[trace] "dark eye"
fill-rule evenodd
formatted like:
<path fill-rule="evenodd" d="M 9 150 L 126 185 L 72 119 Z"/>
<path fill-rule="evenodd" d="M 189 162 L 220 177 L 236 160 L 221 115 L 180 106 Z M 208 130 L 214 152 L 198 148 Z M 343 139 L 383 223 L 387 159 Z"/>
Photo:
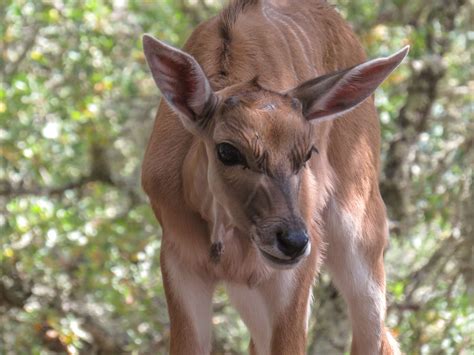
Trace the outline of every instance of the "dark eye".
<path fill-rule="evenodd" d="M 223 164 L 228 166 L 239 165 L 247 165 L 244 157 L 238 149 L 228 143 L 221 143 L 216 146 L 217 150 L 217 154 L 219 159 Z"/>
<path fill-rule="evenodd" d="M 319 153 L 316 147 L 313 146 L 307 154 L 304 161 L 306 163 L 311 157 L 313 152 Z"/>

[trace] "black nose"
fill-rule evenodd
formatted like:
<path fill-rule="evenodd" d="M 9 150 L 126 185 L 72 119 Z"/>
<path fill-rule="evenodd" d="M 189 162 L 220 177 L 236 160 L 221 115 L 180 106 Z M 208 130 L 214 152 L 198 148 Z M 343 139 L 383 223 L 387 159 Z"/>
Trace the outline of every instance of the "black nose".
<path fill-rule="evenodd" d="M 299 256 L 305 252 L 309 240 L 307 232 L 303 230 L 289 231 L 279 229 L 276 234 L 277 242 L 278 247 L 281 252 L 290 257 L 294 258 Z"/>

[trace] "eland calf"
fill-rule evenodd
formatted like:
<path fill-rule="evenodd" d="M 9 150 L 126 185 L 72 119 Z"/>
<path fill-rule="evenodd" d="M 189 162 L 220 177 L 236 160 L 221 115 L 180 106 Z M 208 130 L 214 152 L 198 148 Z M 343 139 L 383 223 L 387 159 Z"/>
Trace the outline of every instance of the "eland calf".
<path fill-rule="evenodd" d="M 406 56 L 408 47 L 388 57 L 367 61 L 360 43 L 340 15 L 327 2 L 314 0 L 236 0 L 217 16 L 199 25 L 181 51 L 147 35 L 143 37 L 144 52 L 153 77 L 163 96 L 143 163 L 142 183 L 162 228 L 161 266 L 170 319 L 170 354 L 210 354 L 211 348 L 212 294 L 217 283 L 224 283 L 230 298 L 251 333 L 250 353 L 255 354 L 304 354 L 312 285 L 321 265 L 325 264 L 347 304 L 352 325 L 352 355 L 397 354 L 397 345 L 384 325 L 385 307 L 385 279 L 383 255 L 388 235 L 386 212 L 378 187 L 380 130 L 372 93 Z"/>

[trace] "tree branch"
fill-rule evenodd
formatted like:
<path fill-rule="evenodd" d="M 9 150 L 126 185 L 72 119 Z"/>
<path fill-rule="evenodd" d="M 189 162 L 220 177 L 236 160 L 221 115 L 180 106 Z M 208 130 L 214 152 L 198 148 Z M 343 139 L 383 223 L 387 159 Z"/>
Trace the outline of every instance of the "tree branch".
<path fill-rule="evenodd" d="M 19 67 L 26 57 L 28 53 L 33 47 L 36 43 L 36 40 L 38 36 L 39 30 L 39 25 L 35 23 L 32 27 L 29 37 L 22 41 L 24 43 L 20 53 L 17 59 L 9 64 L 10 65 L 5 65 L 3 72 L 6 77 L 10 76 L 16 73 Z"/>

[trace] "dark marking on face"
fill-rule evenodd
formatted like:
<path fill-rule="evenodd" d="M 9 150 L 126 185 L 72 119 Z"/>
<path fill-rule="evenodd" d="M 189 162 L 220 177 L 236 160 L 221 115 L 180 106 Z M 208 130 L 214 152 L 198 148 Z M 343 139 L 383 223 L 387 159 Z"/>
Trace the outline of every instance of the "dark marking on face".
<path fill-rule="evenodd" d="M 291 105 L 292 109 L 298 112 L 301 112 L 302 110 L 302 106 L 301 102 L 297 99 L 296 98 L 292 98 L 291 101 Z"/>
<path fill-rule="evenodd" d="M 259 79 L 258 75 L 256 76 L 250 81 L 251 85 L 255 87 L 256 88 L 260 89 L 261 87 L 259 83 Z"/>
<path fill-rule="evenodd" d="M 268 153 L 267 151 L 263 151 L 263 152 L 256 156 L 256 163 L 259 170 L 263 173 L 267 175 L 269 174 L 268 163 Z"/>
<path fill-rule="evenodd" d="M 294 176 L 290 177 L 279 174 L 274 177 L 274 182 L 280 191 L 284 199 L 290 215 L 286 218 L 290 221 L 294 221 L 297 220 L 299 215 L 297 203 L 298 199 L 297 197 L 299 193 L 300 185 L 300 179 Z M 292 184 L 291 179 L 297 179 L 297 185 L 292 188 Z"/>
<path fill-rule="evenodd" d="M 217 241 L 217 242 L 212 243 L 210 250 L 210 257 L 212 262 L 217 264 L 220 260 L 221 256 L 223 252 L 224 247 L 222 242 L 221 241 Z"/>
<path fill-rule="evenodd" d="M 212 120 L 212 118 L 215 114 L 218 103 L 218 101 L 214 95 L 211 95 L 209 99 L 204 106 L 203 111 L 197 118 L 196 121 L 200 129 L 205 130 L 209 125 Z"/>
<path fill-rule="evenodd" d="M 240 100 L 238 96 L 232 96 L 228 98 L 224 101 L 224 104 L 223 104 L 226 109 L 230 109 L 236 107 L 240 102 Z"/>
<path fill-rule="evenodd" d="M 306 166 L 306 162 L 310 159 L 314 150 L 313 151 L 314 146 L 307 148 L 300 149 L 303 147 L 295 147 L 290 154 L 290 160 L 292 164 L 293 173 L 296 174 L 304 167 Z"/>

